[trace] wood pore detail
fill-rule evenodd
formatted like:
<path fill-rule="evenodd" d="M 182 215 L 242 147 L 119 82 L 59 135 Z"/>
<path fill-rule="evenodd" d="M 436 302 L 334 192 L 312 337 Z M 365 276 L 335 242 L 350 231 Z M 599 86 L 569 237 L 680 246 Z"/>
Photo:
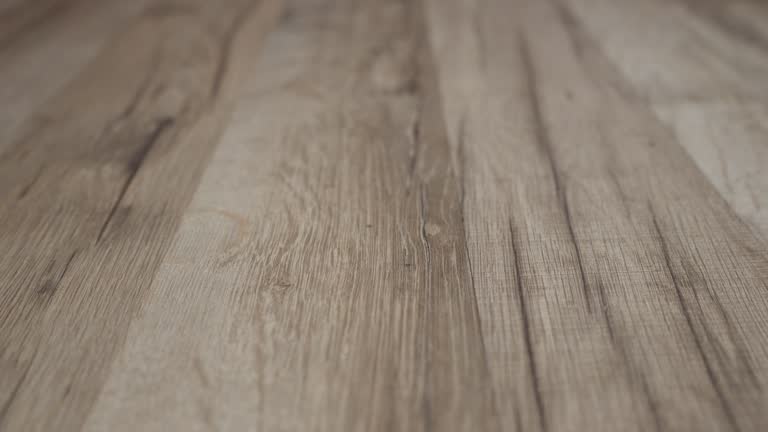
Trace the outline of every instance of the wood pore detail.
<path fill-rule="evenodd" d="M 0 124 L 12 125 L 0 140 L 0 431 L 254 430 L 261 431 L 760 431 L 768 429 L 768 203 L 766 77 L 765 5 L 755 1 L 507 0 L 148 0 L 133 6 L 38 0 L 0 4 L 0 45 L 0 98 L 20 109 L 0 109 Z M 27 93 L 24 71 L 41 75 L 39 64 L 49 64 L 51 81 Z M 48 61 L 38 60 L 57 47 L 62 51 Z M 73 52 L 57 76 L 56 62 Z M 45 12 L 60 2 L 67 12 Z"/>

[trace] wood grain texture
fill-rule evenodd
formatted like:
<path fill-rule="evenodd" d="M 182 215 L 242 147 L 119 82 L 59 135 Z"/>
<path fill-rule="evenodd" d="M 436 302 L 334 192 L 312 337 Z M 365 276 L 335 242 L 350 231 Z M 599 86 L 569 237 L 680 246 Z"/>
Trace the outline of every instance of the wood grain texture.
<path fill-rule="evenodd" d="M 88 46 L 58 81 L 37 92 L 17 117 L 26 119 L 0 146 L 0 317 L 0 431 L 167 431 L 760 431 L 768 429 L 768 224 L 766 74 L 768 67 L 759 2 L 690 0 L 274 0 L 147 0 L 144 13 L 105 6 L 90 12 L 94 30 L 75 30 L 61 17 L 62 47 Z M 29 68 L 55 44 L 27 36 L 10 39 L 0 77 Z M 128 21 L 127 28 L 113 33 L 95 23 Z"/>
<path fill-rule="evenodd" d="M 506 410 L 505 428 L 524 422 L 523 429 L 586 430 L 670 429 L 677 430 L 714 430 L 765 425 L 760 409 L 764 402 L 753 366 L 764 361 L 764 342 L 763 324 L 756 324 L 749 335 L 736 334 L 766 317 L 743 318 L 743 311 L 764 300 L 765 256 L 760 242 L 729 212 L 677 144 L 640 101 L 628 100 L 608 84 L 618 81 L 593 46 L 589 46 L 568 11 L 556 3 L 499 3 L 472 10 L 457 1 L 454 9 L 435 5 L 436 22 L 447 21 L 443 32 L 435 32 L 437 51 L 444 53 L 445 86 L 448 124 L 454 124 L 454 140 L 467 150 L 467 203 L 469 238 L 475 271 L 488 277 L 476 288 L 490 353 L 496 351 L 497 399 L 515 401 L 531 394 L 537 409 Z M 520 26 L 512 29 L 503 17 L 518 13 Z M 511 39 L 518 48 L 505 56 L 498 55 Z M 527 353 L 527 358 L 513 362 L 506 353 Z M 509 258 L 499 263 L 499 244 Z M 762 316 L 765 307 L 756 305 L 752 311 Z M 727 288 L 729 276 L 738 278 L 731 288 Z M 729 256 L 720 257 L 726 244 Z M 516 341 L 508 335 L 521 332 Z M 466 79 L 481 74 L 485 79 Z M 686 374 L 678 367 L 687 364 Z"/>
<path fill-rule="evenodd" d="M 680 143 L 685 147 L 702 171 L 729 203 L 735 212 L 741 216 L 764 237 L 768 239 L 768 175 L 765 170 L 768 165 L 768 128 L 768 105 L 759 101 L 730 101 L 726 99 L 712 102 L 661 106 L 654 108 L 657 115 L 672 127 Z"/>
<path fill-rule="evenodd" d="M 43 110 L 30 119 L 0 159 L 2 206 L 0 210 L 0 225 L 5 226 L 0 242 L 5 253 L 0 260 L 0 312 L 0 368 L 0 429 L 9 430 L 78 429 L 105 379 L 113 355 L 120 347 L 129 323 L 164 253 L 229 110 L 231 84 L 248 64 L 248 56 L 231 57 L 234 42 L 245 33 L 249 43 L 237 49 L 248 50 L 265 30 L 275 7 L 269 2 L 234 1 L 214 6 L 206 2 L 182 1 L 154 3 L 68 86 L 46 103 Z"/>
<path fill-rule="evenodd" d="M 764 19 L 759 26 L 761 16 L 768 17 L 768 6 L 760 2 L 741 1 L 711 2 L 701 0 L 686 2 L 635 2 L 591 0 L 568 0 L 569 6 L 583 24 L 585 30 L 625 78 L 623 91 L 630 91 L 636 99 L 644 99 L 657 115 L 675 131 L 676 138 L 735 211 L 765 237 L 768 233 L 766 217 L 768 195 L 765 120 L 766 88 L 764 76 L 768 73 L 767 46 L 757 35 L 747 36 L 743 33 L 766 28 Z M 727 20 L 730 24 L 722 25 L 722 20 Z"/>
<path fill-rule="evenodd" d="M 116 423 L 127 429 L 160 430 L 172 423 L 188 430 L 249 428 L 253 430 L 460 430 L 495 429 L 495 413 L 462 232 L 460 188 L 443 128 L 433 66 L 418 33 L 408 21 L 420 12 L 406 1 L 331 1 L 289 3 L 283 24 L 271 38 L 262 63 L 192 203 L 179 234 L 154 283 L 143 315 L 133 323 L 124 354 L 90 418 L 89 430 L 99 430 Z M 216 246 L 217 254 L 194 255 L 202 241 Z M 190 294 L 179 300 L 179 289 Z"/>

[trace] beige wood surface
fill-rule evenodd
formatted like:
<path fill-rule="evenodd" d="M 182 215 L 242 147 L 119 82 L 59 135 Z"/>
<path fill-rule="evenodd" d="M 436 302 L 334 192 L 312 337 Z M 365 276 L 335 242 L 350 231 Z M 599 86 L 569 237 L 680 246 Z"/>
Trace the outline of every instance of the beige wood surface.
<path fill-rule="evenodd" d="M 505 0 L 147 0 L 143 3 L 66 1 L 66 14 L 40 13 L 55 2 L 38 0 L 0 6 L 0 21 L 31 22 L 0 33 L 0 124 L 9 125 L 0 138 L 0 431 L 650 431 L 760 431 L 768 429 L 768 84 L 767 5 L 757 1 Z"/>
<path fill-rule="evenodd" d="M 0 400 L 1 430 L 62 430 L 79 428 L 108 374 L 113 356 L 120 350 L 130 322 L 137 311 L 213 147 L 232 103 L 232 89 L 251 60 L 250 54 L 269 27 L 275 7 L 272 2 L 233 1 L 215 5 L 206 1 L 156 2 L 115 39 L 81 73 L 41 108 L 19 131 L 0 159 L 0 226 L 4 226 L 0 246 L 4 252 L 0 260 L 0 347 Z"/>
<path fill-rule="evenodd" d="M 137 0 L 129 2 L 115 1 L 80 2 L 65 14 L 57 15 L 38 28 L 30 28 L 15 41 L 0 49 L 0 114 L 0 152 L 12 141 L 16 129 L 26 118 L 40 108 L 43 103 L 77 74 L 105 45 L 114 34 L 127 25 L 127 21 L 139 14 L 145 1 Z M 7 14 L 7 20 L 17 22 L 19 18 Z M 4 23 L 0 20 L 0 27 L 7 28 Z"/>
<path fill-rule="evenodd" d="M 768 234 L 768 176 L 765 168 L 768 164 L 768 132 L 765 125 L 768 106 L 768 87 L 764 78 L 768 73 L 768 39 L 759 35 L 768 35 L 768 9 L 759 2 L 747 0 L 716 2 L 705 1 L 669 2 L 654 0 L 647 2 L 592 0 L 568 0 L 569 5 L 583 24 L 585 30 L 621 72 L 636 98 L 644 99 L 657 115 L 673 129 L 679 142 L 734 210 L 764 236 Z"/>

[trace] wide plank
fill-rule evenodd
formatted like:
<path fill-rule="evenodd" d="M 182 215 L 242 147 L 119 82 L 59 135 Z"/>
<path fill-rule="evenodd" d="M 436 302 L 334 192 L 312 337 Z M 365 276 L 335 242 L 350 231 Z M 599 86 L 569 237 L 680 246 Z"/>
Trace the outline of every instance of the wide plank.
<path fill-rule="evenodd" d="M 0 224 L 1 228 L 0 292 L 0 430 L 73 430 L 81 425 L 97 394 L 160 261 L 166 250 L 229 112 L 239 79 L 255 57 L 261 35 L 268 30 L 278 3 L 233 0 L 219 5 L 196 0 L 154 1 L 134 23 L 111 43 L 76 78 L 32 116 L 0 158 Z"/>
<path fill-rule="evenodd" d="M 751 0 L 169 0 L 0 0 L 0 431 L 541 431 L 660 431 L 747 432 L 768 430 L 768 131 L 766 3 Z"/>
<path fill-rule="evenodd" d="M 558 2 L 515 1 L 431 2 L 433 36 L 443 89 L 448 128 L 464 156 L 468 244 L 476 280 L 477 297 L 498 408 L 505 429 L 516 430 L 760 430 L 766 426 L 764 383 L 766 363 L 766 283 L 768 270 L 764 243 L 735 215 L 643 99 L 623 91 L 629 83 L 586 36 L 568 9 Z"/>
<path fill-rule="evenodd" d="M 269 40 L 268 47 L 187 212 L 178 235 L 153 284 L 140 318 L 133 323 L 126 347 L 89 419 L 87 430 L 164 430 L 172 426 L 188 430 L 358 430 L 459 431 L 498 430 L 463 233 L 460 185 L 452 151 L 445 136 L 431 55 L 423 41 L 420 5 L 401 0 L 324 0 L 315 2 L 289 1 L 284 19 Z M 209 254 L 194 253 L 207 245 L 214 249 Z"/>
<path fill-rule="evenodd" d="M 645 100 L 659 118 L 673 130 L 677 139 L 737 214 L 743 217 L 763 238 L 768 238 L 768 155 L 765 143 L 768 139 L 765 115 L 767 107 L 765 77 L 768 73 L 768 40 L 761 37 L 759 32 L 768 30 L 764 17 L 768 17 L 768 6 L 764 2 L 691 0 L 671 2 L 653 0 L 648 2 L 589 0 L 567 0 L 569 7 L 590 38 L 625 78 L 624 89 Z"/>

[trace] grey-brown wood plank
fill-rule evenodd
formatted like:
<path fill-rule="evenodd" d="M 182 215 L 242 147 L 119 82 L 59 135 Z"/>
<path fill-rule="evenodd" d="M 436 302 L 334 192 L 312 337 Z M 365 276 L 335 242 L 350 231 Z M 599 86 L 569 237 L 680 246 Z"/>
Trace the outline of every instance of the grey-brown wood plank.
<path fill-rule="evenodd" d="M 732 208 L 765 237 L 768 233 L 768 145 L 765 117 L 768 86 L 764 78 L 768 72 L 768 43 L 757 36 L 745 38 L 745 32 L 768 32 L 768 6 L 764 2 L 742 1 L 711 2 L 705 1 L 677 2 L 652 1 L 648 2 L 585 0 L 569 0 L 569 4 L 593 39 L 621 72 L 635 96 L 645 100 L 658 116 L 672 127 L 680 144 L 685 148 Z M 690 11 L 706 12 L 707 20 Z"/>
<path fill-rule="evenodd" d="M 133 324 L 125 350 L 90 417 L 89 430 L 101 430 L 117 423 L 125 430 L 161 430 L 171 424 L 190 430 L 220 429 L 281 430 L 496 430 L 497 423 L 462 232 L 460 186 L 444 134 L 433 66 L 422 40 L 419 8 L 409 2 L 328 0 L 313 3 L 290 2 L 282 25 L 273 36 L 232 125 L 206 173 L 172 249 L 162 267 L 146 303 L 145 313 Z M 195 255 L 201 240 L 213 244 L 217 253 Z"/>
<path fill-rule="evenodd" d="M 129 323 L 158 265 L 216 139 L 220 125 L 229 112 L 232 85 L 250 61 L 249 50 L 258 46 L 259 36 L 268 28 L 275 9 L 275 2 L 234 1 L 219 4 L 191 0 L 153 2 L 144 13 L 71 82 L 28 120 L 0 158 L 1 227 L 0 248 L 5 252 L 0 260 L 0 348 L 0 430 L 79 429 L 108 372 L 112 356 L 120 347 Z M 238 40 L 247 36 L 247 46 Z M 236 47 L 243 55 L 233 55 Z"/>
<path fill-rule="evenodd" d="M 727 428 L 733 420 L 728 406 L 721 415 L 713 416 L 710 399 L 716 400 L 721 391 L 717 380 L 706 397 L 702 387 L 713 373 L 709 358 L 696 371 L 696 352 L 688 347 L 696 330 L 687 330 L 690 307 L 676 301 L 675 276 L 665 273 L 666 261 L 659 225 L 652 182 L 677 184 L 671 169 L 655 174 L 661 161 L 674 157 L 674 172 L 691 165 L 659 127 L 642 107 L 619 99 L 598 85 L 616 80 L 602 68 L 586 68 L 585 61 L 601 64 L 572 28 L 572 22 L 556 4 L 484 3 L 485 8 L 462 10 L 457 4 L 453 18 L 437 41 L 445 47 L 445 90 L 455 92 L 455 104 L 447 103 L 456 142 L 463 143 L 467 155 L 468 191 L 468 225 L 479 232 L 470 236 L 470 248 L 488 279 L 478 290 L 482 314 L 486 318 L 489 350 L 532 353 L 527 360 L 536 389 L 524 393 L 538 395 L 540 427 L 581 430 L 593 428 L 646 430 L 655 427 Z M 761 295 L 764 266 L 753 267 L 751 261 L 762 258 L 742 251 L 746 276 L 754 297 Z M 501 386 L 499 393 L 520 392 L 521 383 L 502 355 L 496 382 L 514 380 Z M 500 264 L 494 249 L 505 221 L 511 231 L 503 245 L 512 257 L 514 272 Z M 519 289 L 520 323 L 510 322 L 505 329 L 498 324 L 515 315 L 498 298 L 516 297 L 509 289 Z M 494 37 L 506 31 L 507 36 L 497 42 L 519 47 L 503 57 Z M 522 12 L 520 28 L 510 29 L 508 21 L 500 17 Z M 526 329 L 516 346 L 508 335 L 516 328 Z M 705 182 L 700 189 L 678 193 L 693 198 L 707 191 Z M 459 51 L 457 38 L 469 34 L 472 41 L 464 44 L 466 52 Z M 736 395 L 746 399 L 761 394 L 737 389 Z M 762 402 L 758 397 L 743 407 L 753 406 L 752 419 Z M 680 374 L 678 362 L 689 362 L 687 374 Z M 435 6 L 448 20 L 452 19 L 447 7 Z M 763 347 L 761 330 L 751 340 Z M 496 220 L 496 230 L 487 230 L 488 220 Z M 676 395 L 665 390 L 677 380 Z M 727 271 L 721 269 L 714 282 L 718 284 Z M 694 219 L 684 229 L 699 229 Z M 509 427 L 519 419 L 510 412 Z M 466 31 L 453 32 L 463 21 Z M 479 74 L 486 79 L 467 80 Z M 560 361 L 565 351 L 570 361 Z M 499 158 L 506 150 L 510 159 Z M 710 413 L 697 420 L 697 413 Z M 755 242 L 748 233 L 739 234 Z M 474 57 L 475 65 L 466 65 Z"/>
<path fill-rule="evenodd" d="M 314 0 L 257 1 L 147 0 L 145 13 L 90 11 L 85 0 L 68 5 L 67 14 L 38 14 L 51 0 L 28 5 L 13 1 L 8 8 L 32 24 L 17 27 L 67 35 L 60 46 L 104 48 L 86 67 L 87 52 L 19 112 L 0 110 L 0 119 L 27 119 L 0 143 L 0 402 L 0 430 L 507 431 L 762 431 L 768 427 L 768 248 L 765 243 L 766 157 L 765 73 L 768 66 L 761 2 L 555 0 Z M 4 49 L 14 64 L 0 66 L 0 79 L 29 67 L 53 45 L 16 30 Z M 124 29 L 66 30 L 78 13 L 131 24 Z"/>
<path fill-rule="evenodd" d="M 446 6 L 433 6 L 450 22 L 436 40 L 445 47 L 445 88 L 456 96 L 445 96 L 457 143 L 462 143 L 478 183 L 466 202 L 479 201 L 485 205 L 468 206 L 478 220 L 467 225 L 482 232 L 468 242 L 481 263 L 499 241 L 500 227 L 486 234 L 487 219 L 509 220 L 510 232 L 503 243 L 512 253 L 513 271 L 499 267 L 497 255 L 481 273 L 493 276 L 477 290 L 491 350 L 501 352 L 498 378 L 514 380 L 520 367 L 504 356 L 508 352 L 529 351 L 528 365 L 538 412 L 538 427 L 559 430 L 646 430 L 655 428 L 678 430 L 759 430 L 765 427 L 763 381 L 765 368 L 766 272 L 764 244 L 728 209 L 641 98 L 628 97 L 614 86 L 622 80 L 583 34 L 568 10 L 555 2 L 483 2 L 468 10 L 458 1 L 452 15 Z M 519 324 L 498 325 L 512 315 L 497 298 L 514 296 L 503 289 L 519 290 Z M 502 385 L 498 392 L 514 398 L 521 385 L 519 379 Z M 517 328 L 523 328 L 522 345 L 507 336 Z M 461 54 L 461 36 L 476 40 Z M 501 17 L 518 16 L 516 29 Z M 502 57 L 501 44 L 517 48 Z M 512 427 L 519 419 L 510 412 L 508 424 Z M 494 46 L 495 38 L 504 31 L 507 37 Z M 505 148 L 512 160 L 501 160 Z M 507 191 L 507 205 L 498 199 Z M 466 79 L 482 73 L 485 79 Z"/>

